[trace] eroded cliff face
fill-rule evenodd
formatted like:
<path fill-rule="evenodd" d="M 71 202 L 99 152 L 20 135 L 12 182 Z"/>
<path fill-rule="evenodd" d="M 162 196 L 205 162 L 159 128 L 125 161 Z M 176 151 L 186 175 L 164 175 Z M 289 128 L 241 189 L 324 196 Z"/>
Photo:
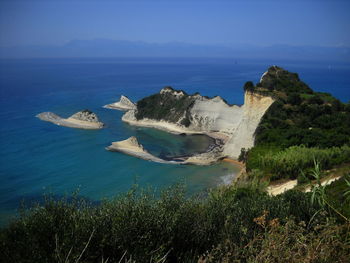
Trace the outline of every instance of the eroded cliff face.
<path fill-rule="evenodd" d="M 249 149 L 254 146 L 254 134 L 264 114 L 274 101 L 271 97 L 261 95 L 257 93 L 246 91 L 244 105 L 242 106 L 243 110 L 240 120 L 236 128 L 232 133 L 230 138 L 225 145 L 224 148 L 223 154 L 235 159 L 238 159 L 242 147 L 243 148 Z"/>
<path fill-rule="evenodd" d="M 243 106 L 230 105 L 224 101 L 221 97 L 208 98 L 198 94 L 192 95 L 188 95 L 182 91 L 178 91 L 168 88 L 163 88 L 159 94 L 159 99 L 155 102 L 161 105 L 162 110 L 166 109 L 165 115 L 165 119 L 159 119 L 147 118 L 147 113 L 140 119 L 137 118 L 139 108 L 131 110 L 124 114 L 122 120 L 134 125 L 153 127 L 177 133 L 185 132 L 186 133 L 209 133 L 218 132 L 224 134 L 228 138 L 223 148 L 222 155 L 237 159 L 242 148 L 250 148 L 254 146 L 254 134 L 259 124 L 262 117 L 274 101 L 271 97 L 267 96 L 261 95 L 252 91 L 246 91 Z M 173 109 L 173 105 L 179 107 L 176 103 L 186 99 L 186 103 L 185 107 L 181 108 L 182 115 L 173 119 L 171 117 Z M 151 100 L 155 101 L 154 94 Z M 148 103 L 146 98 L 143 103 Z M 187 124 L 183 124 L 185 119 Z"/>
<path fill-rule="evenodd" d="M 164 88 L 157 94 L 144 99 L 137 105 L 137 109 L 131 110 L 124 114 L 122 120 L 134 125 L 149 126 L 163 129 L 175 132 L 196 133 L 218 132 L 231 134 L 237 127 L 242 117 L 244 107 L 240 106 L 227 104 L 222 98 L 218 96 L 211 98 L 205 97 L 198 94 L 192 95 L 188 95 L 182 91 L 177 91 L 170 88 Z"/>
<path fill-rule="evenodd" d="M 189 116 L 190 122 L 189 129 L 196 130 L 206 132 L 216 132 L 218 131 L 226 133 L 232 133 L 237 126 L 241 118 L 243 111 L 243 107 L 235 105 L 229 105 L 220 97 L 215 97 L 211 99 L 197 95 L 197 97 L 192 107 L 189 111 Z"/>

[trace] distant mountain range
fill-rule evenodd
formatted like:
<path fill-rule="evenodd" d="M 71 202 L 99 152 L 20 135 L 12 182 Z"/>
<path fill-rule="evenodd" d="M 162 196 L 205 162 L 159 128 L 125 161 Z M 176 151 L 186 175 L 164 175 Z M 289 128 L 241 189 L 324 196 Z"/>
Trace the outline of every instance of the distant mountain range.
<path fill-rule="evenodd" d="M 229 58 L 284 59 L 324 60 L 346 61 L 350 61 L 350 47 L 331 47 L 309 46 L 274 45 L 266 47 L 262 47 L 251 45 L 230 46 L 218 45 L 208 45 L 190 44 L 178 42 L 160 43 L 150 43 L 138 41 L 129 41 L 102 39 L 95 39 L 93 40 L 73 40 L 63 45 L 58 46 L 50 45 L 0 47 L 0 58 L 55 58 L 74 57 L 78 58 L 83 57 L 181 57 L 225 57 Z"/>

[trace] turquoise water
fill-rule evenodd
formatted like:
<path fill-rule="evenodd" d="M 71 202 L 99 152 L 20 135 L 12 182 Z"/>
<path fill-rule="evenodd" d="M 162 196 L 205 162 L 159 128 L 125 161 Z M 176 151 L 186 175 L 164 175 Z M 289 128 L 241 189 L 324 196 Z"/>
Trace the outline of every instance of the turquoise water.
<path fill-rule="evenodd" d="M 343 101 L 350 100 L 350 66 L 345 64 L 340 65 L 328 64 L 279 62 L 271 61 L 248 61 L 193 59 L 59 59 L 57 60 L 1 60 L 0 65 L 0 108 L 0 143 L 0 218 L 2 225 L 14 214 L 21 200 L 37 200 L 45 193 L 49 192 L 59 196 L 69 194 L 79 188 L 81 195 L 92 200 L 111 197 L 128 190 L 135 182 L 141 186 L 152 186 L 158 189 L 180 182 L 186 183 L 190 194 L 198 193 L 229 180 L 237 173 L 237 168 L 231 164 L 223 163 L 206 167 L 162 164 L 142 160 L 119 153 L 105 151 L 105 147 L 113 141 L 122 140 L 135 135 L 147 149 L 156 154 L 173 155 L 188 153 L 190 149 L 198 151 L 206 147 L 207 141 L 203 136 L 197 138 L 177 136 L 153 129 L 133 127 L 121 121 L 122 112 L 101 108 L 104 105 L 118 100 L 121 94 L 126 95 L 134 101 L 159 91 L 163 86 L 170 85 L 177 89 L 182 89 L 189 93 L 199 92 L 209 96 L 220 95 L 230 103 L 243 104 L 242 85 L 248 80 L 257 81 L 269 65 L 277 64 L 295 72 L 315 90 L 331 92 Z M 86 108 L 94 111 L 107 126 L 104 130 L 92 131 L 66 128 L 38 120 L 35 115 L 44 111 L 51 111 L 62 116 L 67 116 Z"/>

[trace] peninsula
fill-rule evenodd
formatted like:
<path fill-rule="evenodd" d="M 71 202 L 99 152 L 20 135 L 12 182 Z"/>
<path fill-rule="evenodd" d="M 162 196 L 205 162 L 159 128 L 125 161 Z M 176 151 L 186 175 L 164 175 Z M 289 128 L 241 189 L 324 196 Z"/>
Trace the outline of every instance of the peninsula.
<path fill-rule="evenodd" d="M 240 106 L 228 104 L 225 100 L 218 96 L 211 98 L 203 96 L 198 93 L 190 95 L 183 91 L 174 89 L 170 87 L 165 87 L 158 93 L 142 99 L 135 104 L 128 100 L 123 95 L 118 103 L 111 104 L 116 106 L 107 106 L 109 108 L 126 110 L 126 106 L 135 105 L 128 109 L 122 118 L 123 121 L 132 125 L 138 126 L 155 128 L 178 134 L 204 134 L 216 139 L 218 143 L 206 152 L 184 158 L 181 163 L 187 163 L 203 165 L 213 163 L 224 158 L 238 159 L 242 148 L 248 149 L 254 146 L 255 132 L 264 114 L 274 102 L 273 98 L 270 94 L 261 92 L 258 88 L 251 89 L 249 85 L 244 87 L 244 104 Z M 135 154 L 135 152 L 124 147 L 121 152 L 145 159 L 142 154 Z M 268 76 L 265 72 L 260 81 L 261 83 Z M 118 146 L 112 149 L 117 150 Z"/>
<path fill-rule="evenodd" d="M 62 126 L 73 128 L 88 129 L 99 129 L 103 128 L 104 124 L 100 122 L 96 114 L 92 112 L 89 110 L 85 110 L 77 112 L 68 118 L 63 118 L 51 112 L 44 112 L 37 115 L 35 116 L 37 117 L 41 120 L 51 122 L 57 125 Z"/>

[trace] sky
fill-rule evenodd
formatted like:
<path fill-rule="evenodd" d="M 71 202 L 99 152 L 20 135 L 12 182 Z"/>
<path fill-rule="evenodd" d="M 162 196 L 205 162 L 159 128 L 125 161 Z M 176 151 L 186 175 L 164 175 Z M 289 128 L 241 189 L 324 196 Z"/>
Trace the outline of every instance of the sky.
<path fill-rule="evenodd" d="M 315 0 L 293 1 L 287 0 L 253 1 L 229 1 L 183 0 L 169 1 L 165 0 L 153 1 L 142 0 L 136 1 L 89 1 L 54 1 L 50 0 L 42 1 L 29 0 L 25 1 L 0 1 L 0 46 L 51 45 L 62 45 L 72 40 L 87 40 L 100 38 L 118 40 L 142 41 L 155 43 L 180 42 L 211 45 L 216 44 L 231 46 L 248 45 L 268 46 L 277 44 L 331 46 L 350 46 L 350 1 L 342 0 Z"/>

